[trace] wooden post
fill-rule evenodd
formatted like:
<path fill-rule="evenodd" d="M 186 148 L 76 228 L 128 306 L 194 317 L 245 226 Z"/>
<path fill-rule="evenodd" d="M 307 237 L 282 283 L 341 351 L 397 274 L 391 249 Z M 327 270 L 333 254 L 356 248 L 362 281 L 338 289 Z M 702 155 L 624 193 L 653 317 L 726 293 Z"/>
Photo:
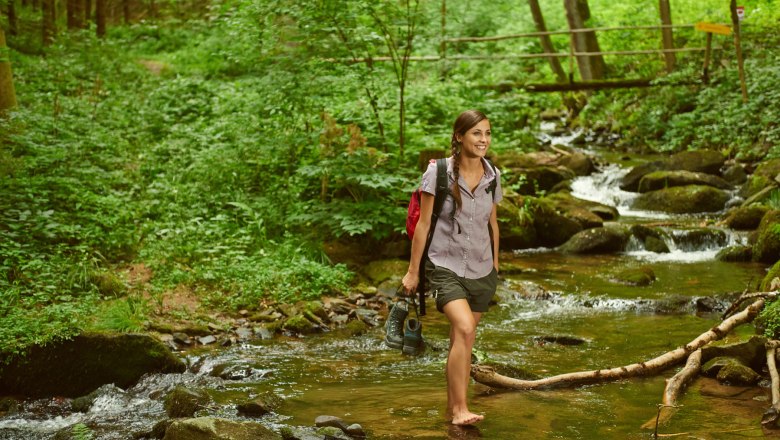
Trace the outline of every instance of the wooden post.
<path fill-rule="evenodd" d="M 709 84 L 709 78 L 708 71 L 711 54 L 712 38 L 712 33 L 707 31 L 706 36 L 706 44 L 704 58 L 702 77 L 703 84 Z"/>
<path fill-rule="evenodd" d="M 659 0 L 659 7 L 662 25 L 668 26 L 672 25 L 672 21 L 669 0 Z M 663 49 L 668 50 L 674 48 L 673 35 L 671 27 L 663 27 L 662 31 Z M 666 52 L 664 55 L 667 71 L 672 72 L 675 66 L 675 54 L 671 52 Z"/>
<path fill-rule="evenodd" d="M 736 0 L 731 0 L 730 5 L 733 28 L 734 41 L 735 45 L 738 65 L 739 76 L 743 100 L 746 103 L 748 99 L 743 58 L 741 47 L 740 32 L 740 25 L 736 10 Z"/>
<path fill-rule="evenodd" d="M 538 32 L 547 32 L 546 25 L 544 19 L 538 0 L 528 0 L 534 22 Z M 548 60 L 551 68 L 556 77 L 558 82 L 566 82 L 566 75 L 557 57 L 549 57 Z M 549 35 L 542 35 L 540 38 L 541 45 L 545 53 L 551 54 L 555 52 L 551 39 Z"/>

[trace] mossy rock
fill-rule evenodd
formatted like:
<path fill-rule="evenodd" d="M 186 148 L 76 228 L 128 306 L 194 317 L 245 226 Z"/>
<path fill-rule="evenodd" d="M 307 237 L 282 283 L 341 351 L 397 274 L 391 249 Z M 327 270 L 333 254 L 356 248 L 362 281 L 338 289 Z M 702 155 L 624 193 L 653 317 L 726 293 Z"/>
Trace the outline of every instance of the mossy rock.
<path fill-rule="evenodd" d="M 396 277 L 400 278 L 407 272 L 409 264 L 408 260 L 394 259 L 389 259 L 385 260 L 380 260 L 372 261 L 363 267 L 361 271 L 373 284 L 377 285 L 389 279 Z"/>
<path fill-rule="evenodd" d="M 658 253 L 669 253 L 670 251 L 665 241 L 665 237 L 667 236 L 666 232 L 659 228 L 653 228 L 643 225 L 633 225 L 630 230 L 633 235 L 642 242 L 646 250 Z"/>
<path fill-rule="evenodd" d="M 754 172 L 753 171 L 753 176 L 760 176 L 772 180 L 780 173 L 780 158 L 775 158 L 762 161 L 756 168 Z"/>
<path fill-rule="evenodd" d="M 548 200 L 541 200 L 535 205 L 533 214 L 535 230 L 545 232 L 537 236 L 537 241 L 539 246 L 553 247 L 558 246 L 566 242 L 576 234 L 583 230 L 583 226 L 578 222 L 558 212 L 552 202 Z"/>
<path fill-rule="evenodd" d="M 763 279 L 760 286 L 761 291 L 766 292 L 771 290 L 771 286 L 773 278 L 780 278 L 780 260 L 776 261 L 769 269 L 767 273 Z"/>
<path fill-rule="evenodd" d="M 638 192 L 643 193 L 670 187 L 693 185 L 705 185 L 720 189 L 730 189 L 731 185 L 720 177 L 709 174 L 680 170 L 674 171 L 658 171 L 650 173 L 642 177 L 638 186 Z"/>
<path fill-rule="evenodd" d="M 535 198 L 527 198 L 509 193 L 511 194 L 505 194 L 504 201 L 498 205 L 497 211 L 500 233 L 500 246 L 502 250 L 523 249 L 536 247 L 538 242 L 536 231 L 533 222 L 533 209 L 527 209 L 521 208 L 527 204 L 531 207 L 535 202 Z"/>
<path fill-rule="evenodd" d="M 754 174 L 748 178 L 746 182 L 742 186 L 739 191 L 739 196 L 745 199 L 748 199 L 757 194 L 766 188 L 775 185 L 775 181 L 771 178 Z M 754 201 L 760 201 L 759 199 Z"/>
<path fill-rule="evenodd" d="M 633 209 L 683 214 L 688 213 L 717 212 L 721 210 L 730 197 L 727 192 L 707 186 L 695 185 L 674 187 L 648 192 L 640 195 L 632 204 Z"/>
<path fill-rule="evenodd" d="M 121 388 L 126 388 L 136 383 L 146 373 L 180 373 L 186 371 L 186 366 L 180 359 L 173 355 L 167 347 L 154 337 L 141 334 L 86 333 L 69 340 L 56 342 L 45 346 L 32 346 L 24 356 L 13 357 L 8 364 L 0 364 L 0 389 L 10 394 L 33 397 L 58 396 L 75 397 L 87 395 L 102 385 L 112 383 Z"/>
<path fill-rule="evenodd" d="M 164 440 L 281 440 L 282 436 L 258 423 L 254 422 L 241 422 L 212 417 L 200 417 L 175 421 L 166 429 Z"/>
<path fill-rule="evenodd" d="M 724 219 L 723 224 L 728 227 L 735 230 L 753 230 L 758 228 L 763 217 L 770 209 L 769 207 L 762 205 L 749 205 L 751 206 L 740 207 L 730 210 Z"/>
<path fill-rule="evenodd" d="M 100 294 L 105 297 L 117 297 L 124 296 L 127 292 L 127 285 L 123 279 L 115 273 L 108 271 L 104 271 L 100 272 L 93 272 L 90 276 L 90 282 L 95 285 Z"/>
<path fill-rule="evenodd" d="M 753 247 L 753 261 L 768 263 L 774 263 L 780 259 L 780 210 L 771 210 L 766 213 L 762 219 L 757 230 L 757 239 Z"/>
<path fill-rule="evenodd" d="M 345 331 L 351 336 L 359 336 L 366 333 L 369 329 L 369 326 L 363 320 L 357 319 L 353 319 L 348 322 L 345 327 Z"/>
<path fill-rule="evenodd" d="M 313 323 L 302 314 L 298 314 L 287 319 L 282 326 L 283 329 L 289 331 L 296 333 L 303 334 L 309 334 L 314 333 L 318 330 Z"/>
<path fill-rule="evenodd" d="M 565 243 L 558 248 L 561 252 L 577 254 L 588 254 L 611 253 L 623 251 L 625 248 L 630 236 L 628 230 L 618 227 L 604 227 L 585 230 L 578 233 L 573 236 Z"/>
<path fill-rule="evenodd" d="M 670 249 L 664 240 L 659 239 L 655 237 L 648 237 L 644 242 L 645 250 L 656 253 L 669 253 Z"/>
<path fill-rule="evenodd" d="M 642 177 L 653 172 L 669 170 L 669 164 L 664 161 L 654 161 L 652 162 L 648 162 L 637 166 L 631 169 L 621 180 L 619 186 L 621 190 L 637 192 Z"/>
<path fill-rule="evenodd" d="M 766 362 L 766 351 L 764 345 L 767 340 L 765 337 L 754 335 L 747 340 L 733 343 L 712 343 L 702 347 L 702 364 L 705 365 L 712 359 L 719 357 L 730 357 L 738 359 L 740 363 L 759 371 Z"/>
<path fill-rule="evenodd" d="M 745 366 L 745 364 L 738 359 L 733 357 L 727 356 L 719 356 L 711 359 L 701 366 L 701 372 L 704 376 L 716 378 L 721 369 L 727 366 L 735 366 L 733 365 Z"/>
<path fill-rule="evenodd" d="M 717 150 L 703 150 L 685 151 L 672 155 L 668 160 L 668 162 L 674 170 L 683 170 L 693 172 L 697 172 L 715 175 L 719 175 L 721 167 L 725 164 L 725 156 Z"/>
<path fill-rule="evenodd" d="M 739 245 L 731 246 L 721 249 L 716 255 L 715 259 L 719 261 L 728 262 L 748 262 L 752 260 L 752 252 L 753 250 L 751 246 Z"/>
<path fill-rule="evenodd" d="M 693 228 L 678 230 L 673 232 L 674 240 L 678 248 L 692 250 L 715 246 L 718 247 L 725 246 L 728 241 L 728 236 L 725 231 L 719 229 L 702 227 L 700 228 Z"/>
<path fill-rule="evenodd" d="M 618 283 L 634 286 L 646 286 L 651 284 L 656 278 L 654 271 L 649 267 L 641 267 L 637 268 L 630 268 L 619 272 L 613 277 Z"/>
<path fill-rule="evenodd" d="M 716 377 L 719 382 L 734 386 L 752 386 L 760 382 L 761 376 L 749 367 L 742 365 L 727 365 L 721 368 Z"/>
<path fill-rule="evenodd" d="M 188 388 L 182 385 L 178 385 L 165 396 L 163 406 L 168 416 L 173 418 L 192 417 L 197 411 L 206 407 L 211 400 L 210 396 L 204 390 L 195 388 L 194 389 Z"/>
<path fill-rule="evenodd" d="M 279 408 L 283 401 L 283 399 L 274 393 L 269 391 L 244 402 L 237 404 L 236 407 L 239 414 L 252 417 L 259 417 L 274 411 Z"/>

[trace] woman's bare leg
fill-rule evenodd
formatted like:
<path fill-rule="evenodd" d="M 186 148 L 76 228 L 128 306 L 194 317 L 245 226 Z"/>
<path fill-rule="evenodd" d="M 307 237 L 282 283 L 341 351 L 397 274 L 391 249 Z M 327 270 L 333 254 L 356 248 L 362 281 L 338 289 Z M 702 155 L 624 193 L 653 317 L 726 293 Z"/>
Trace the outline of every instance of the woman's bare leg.
<path fill-rule="evenodd" d="M 447 413 L 452 419 L 452 425 L 470 425 L 482 420 L 484 416 L 470 412 L 467 403 L 467 391 L 470 378 L 471 354 L 476 335 L 476 326 L 482 314 L 472 312 L 468 303 L 465 299 L 450 301 L 442 308 L 450 323 L 450 348 L 446 366 L 448 397 L 448 406 Z"/>

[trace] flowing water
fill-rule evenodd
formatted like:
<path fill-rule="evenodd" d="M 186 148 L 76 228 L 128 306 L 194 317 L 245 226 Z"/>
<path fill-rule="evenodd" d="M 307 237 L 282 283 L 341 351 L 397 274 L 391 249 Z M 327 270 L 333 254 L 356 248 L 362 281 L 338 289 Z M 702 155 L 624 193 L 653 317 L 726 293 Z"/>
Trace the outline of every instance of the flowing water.
<path fill-rule="evenodd" d="M 25 402 L 19 414 L 0 419 L 0 439 L 51 439 L 57 430 L 81 423 L 89 426 L 97 439 L 125 439 L 148 429 L 165 415 L 158 395 L 177 382 L 208 389 L 215 402 L 205 413 L 236 419 L 235 402 L 270 390 L 286 399 L 277 413 L 259 420 L 270 427 L 311 426 L 318 415 L 335 415 L 350 423 L 360 423 L 373 439 L 471 439 L 651 439 L 654 433 L 640 426 L 655 417 L 667 377 L 674 375 L 676 368 L 654 377 L 547 391 L 496 391 L 475 383 L 470 390 L 471 410 L 487 415 L 477 429 L 453 428 L 444 422 L 447 322 L 429 303 L 430 314 L 423 318 L 424 334 L 430 346 L 424 355 L 410 358 L 383 345 L 381 327 L 359 337 L 347 338 L 334 333 L 298 339 L 284 338 L 188 354 L 192 373 L 147 377 L 129 391 L 106 386 L 88 413 L 70 413 L 66 400 L 50 399 Z M 482 319 L 475 348 L 480 357 L 518 367 L 540 376 L 625 365 L 649 359 L 687 343 L 720 321 L 719 312 L 697 312 L 701 298 L 715 298 L 722 309 L 735 294 L 756 283 L 764 276 L 765 266 L 751 263 L 722 263 L 714 260 L 715 252 L 729 244 L 746 242 L 746 238 L 727 230 L 708 241 L 685 241 L 687 230 L 706 221 L 702 216 L 675 216 L 633 211 L 628 208 L 632 195 L 616 189 L 616 180 L 625 170 L 611 165 L 599 173 L 573 182 L 573 195 L 619 207 L 622 222 L 663 224 L 669 235 L 670 254 L 646 252 L 636 243 L 626 252 L 614 255 L 588 256 L 563 255 L 547 248 L 502 254 L 502 262 L 521 268 L 521 273 L 503 276 L 499 294 L 503 300 Z M 726 387 L 707 379 L 698 379 L 688 388 L 670 425 L 659 427 L 659 434 L 685 433 L 675 438 L 719 439 L 772 437 L 760 428 L 761 415 L 769 405 L 767 389 Z M 613 283 L 613 275 L 624 268 L 650 267 L 658 279 L 648 287 L 631 287 Z M 519 293 L 530 282 L 548 291 L 543 299 L 528 299 Z M 570 346 L 544 342 L 544 336 L 565 336 L 580 339 L 584 343 Z M 233 380 L 214 377 L 210 373 L 227 364 L 237 373 Z M 755 333 L 752 326 L 742 326 L 730 337 Z"/>

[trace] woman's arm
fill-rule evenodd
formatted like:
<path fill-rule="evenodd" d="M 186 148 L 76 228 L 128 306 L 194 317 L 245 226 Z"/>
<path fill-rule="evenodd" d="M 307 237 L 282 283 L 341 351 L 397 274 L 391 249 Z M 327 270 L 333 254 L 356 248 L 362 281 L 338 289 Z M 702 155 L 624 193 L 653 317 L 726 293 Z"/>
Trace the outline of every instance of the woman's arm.
<path fill-rule="evenodd" d="M 493 263 L 497 273 L 499 269 L 499 231 L 497 219 L 497 204 L 494 203 L 491 213 L 489 222 L 492 230 L 491 238 L 493 242 L 492 244 L 493 254 Z"/>
<path fill-rule="evenodd" d="M 420 278 L 425 275 L 419 273 L 419 269 L 424 250 L 431 224 L 431 218 L 433 210 L 434 196 L 425 192 L 421 192 L 420 217 L 415 228 L 414 236 L 412 240 L 411 255 L 408 270 L 402 281 L 404 292 L 409 295 L 415 294 Z"/>

